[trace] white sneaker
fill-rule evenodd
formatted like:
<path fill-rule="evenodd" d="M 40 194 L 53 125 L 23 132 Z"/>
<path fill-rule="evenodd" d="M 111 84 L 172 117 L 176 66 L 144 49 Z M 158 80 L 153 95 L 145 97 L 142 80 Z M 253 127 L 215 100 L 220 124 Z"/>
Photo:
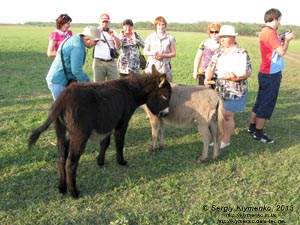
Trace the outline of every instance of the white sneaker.
<path fill-rule="evenodd" d="M 224 143 L 226 142 L 221 141 L 220 149 L 224 149 L 226 147 L 230 146 L 230 142 L 228 143 Z"/>

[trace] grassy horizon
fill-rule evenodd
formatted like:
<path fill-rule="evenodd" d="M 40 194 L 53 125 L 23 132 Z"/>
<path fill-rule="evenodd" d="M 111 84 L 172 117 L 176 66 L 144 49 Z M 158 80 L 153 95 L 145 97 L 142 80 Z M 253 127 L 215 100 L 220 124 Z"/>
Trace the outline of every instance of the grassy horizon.
<path fill-rule="evenodd" d="M 237 36 L 237 43 L 248 51 L 252 62 L 253 72 L 249 80 L 249 95 L 245 112 L 235 114 L 235 128 L 230 147 L 221 152 L 220 159 L 215 162 L 211 160 L 199 166 L 196 161 L 202 150 L 202 142 L 196 128 L 177 129 L 166 126 L 166 146 L 164 150 L 153 153 L 147 151 L 151 133 L 149 122 L 144 111 L 138 107 L 130 122 L 125 142 L 124 155 L 129 164 L 126 168 L 119 166 L 115 159 L 115 147 L 113 140 L 107 152 L 104 167 L 100 168 L 96 162 L 98 148 L 95 143 L 89 143 L 79 162 L 77 178 L 77 185 L 81 193 L 80 198 L 75 200 L 68 195 L 61 195 L 57 188 L 56 147 L 51 145 L 55 138 L 53 126 L 41 136 L 33 150 L 27 150 L 27 141 L 31 131 L 41 125 L 47 117 L 53 100 L 46 84 L 45 77 L 53 59 L 47 58 L 46 54 L 49 34 L 54 27 L 19 26 L 0 26 L 0 39 L 5 41 L 0 42 L 0 160 L 0 225 L 49 224 L 155 225 L 226 224 L 276 224 L 283 221 L 287 224 L 300 225 L 300 196 L 300 161 L 299 157 L 300 141 L 300 101 L 300 92 L 298 84 L 300 80 L 300 40 L 295 40 L 290 43 L 289 50 L 285 57 L 285 68 L 278 101 L 271 120 L 267 122 L 265 130 L 275 140 L 274 144 L 265 144 L 254 141 L 246 131 L 252 106 L 255 100 L 257 89 L 257 76 L 260 60 L 258 41 L 256 37 Z M 169 32 L 176 37 L 177 56 L 172 61 L 174 82 L 181 84 L 196 84 L 192 77 L 193 62 L 199 43 L 208 35 L 199 33 Z M 88 50 L 88 54 L 84 69 L 92 77 L 92 50 Z M 144 38 L 153 31 L 142 30 L 137 32 Z M 73 33 L 79 33 L 82 28 L 74 28 Z"/>

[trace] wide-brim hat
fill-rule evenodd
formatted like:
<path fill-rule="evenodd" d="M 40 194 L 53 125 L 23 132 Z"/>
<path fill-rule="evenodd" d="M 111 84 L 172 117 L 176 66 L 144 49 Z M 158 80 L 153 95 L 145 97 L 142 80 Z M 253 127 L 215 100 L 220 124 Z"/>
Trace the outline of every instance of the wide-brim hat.
<path fill-rule="evenodd" d="M 88 26 L 84 28 L 83 32 L 78 35 L 83 36 L 85 36 L 89 38 L 90 40 L 95 41 L 99 41 L 100 39 L 100 31 L 97 27 L 93 26 Z"/>
<path fill-rule="evenodd" d="M 222 25 L 220 31 L 218 32 L 220 33 L 216 35 L 219 36 L 234 36 L 234 37 L 238 35 L 239 34 L 235 32 L 235 28 L 233 26 L 229 25 Z"/>

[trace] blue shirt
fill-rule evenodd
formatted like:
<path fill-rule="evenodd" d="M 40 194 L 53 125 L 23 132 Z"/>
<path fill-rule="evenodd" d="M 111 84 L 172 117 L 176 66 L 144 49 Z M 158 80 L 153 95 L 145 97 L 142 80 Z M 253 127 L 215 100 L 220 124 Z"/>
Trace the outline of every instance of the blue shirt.
<path fill-rule="evenodd" d="M 75 79 L 79 82 L 86 82 L 90 81 L 89 76 L 84 72 L 82 68 L 84 64 L 86 54 L 85 50 L 85 46 L 83 41 L 80 35 L 76 35 L 69 38 L 65 43 L 63 42 L 59 47 L 55 58 L 46 77 L 46 80 L 54 84 L 58 84 L 66 87 L 67 81 L 67 77 L 70 79 Z M 63 45 L 63 56 L 66 69 L 67 76 L 66 75 L 63 68 L 61 56 L 61 48 Z"/>

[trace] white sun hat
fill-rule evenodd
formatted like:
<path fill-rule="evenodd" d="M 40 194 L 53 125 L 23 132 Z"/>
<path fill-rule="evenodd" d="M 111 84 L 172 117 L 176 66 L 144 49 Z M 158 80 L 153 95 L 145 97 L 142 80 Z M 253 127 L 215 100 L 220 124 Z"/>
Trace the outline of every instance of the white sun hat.
<path fill-rule="evenodd" d="M 233 26 L 229 25 L 222 25 L 220 30 L 219 34 L 216 35 L 219 36 L 236 36 L 239 34 L 235 32 L 235 28 Z"/>

